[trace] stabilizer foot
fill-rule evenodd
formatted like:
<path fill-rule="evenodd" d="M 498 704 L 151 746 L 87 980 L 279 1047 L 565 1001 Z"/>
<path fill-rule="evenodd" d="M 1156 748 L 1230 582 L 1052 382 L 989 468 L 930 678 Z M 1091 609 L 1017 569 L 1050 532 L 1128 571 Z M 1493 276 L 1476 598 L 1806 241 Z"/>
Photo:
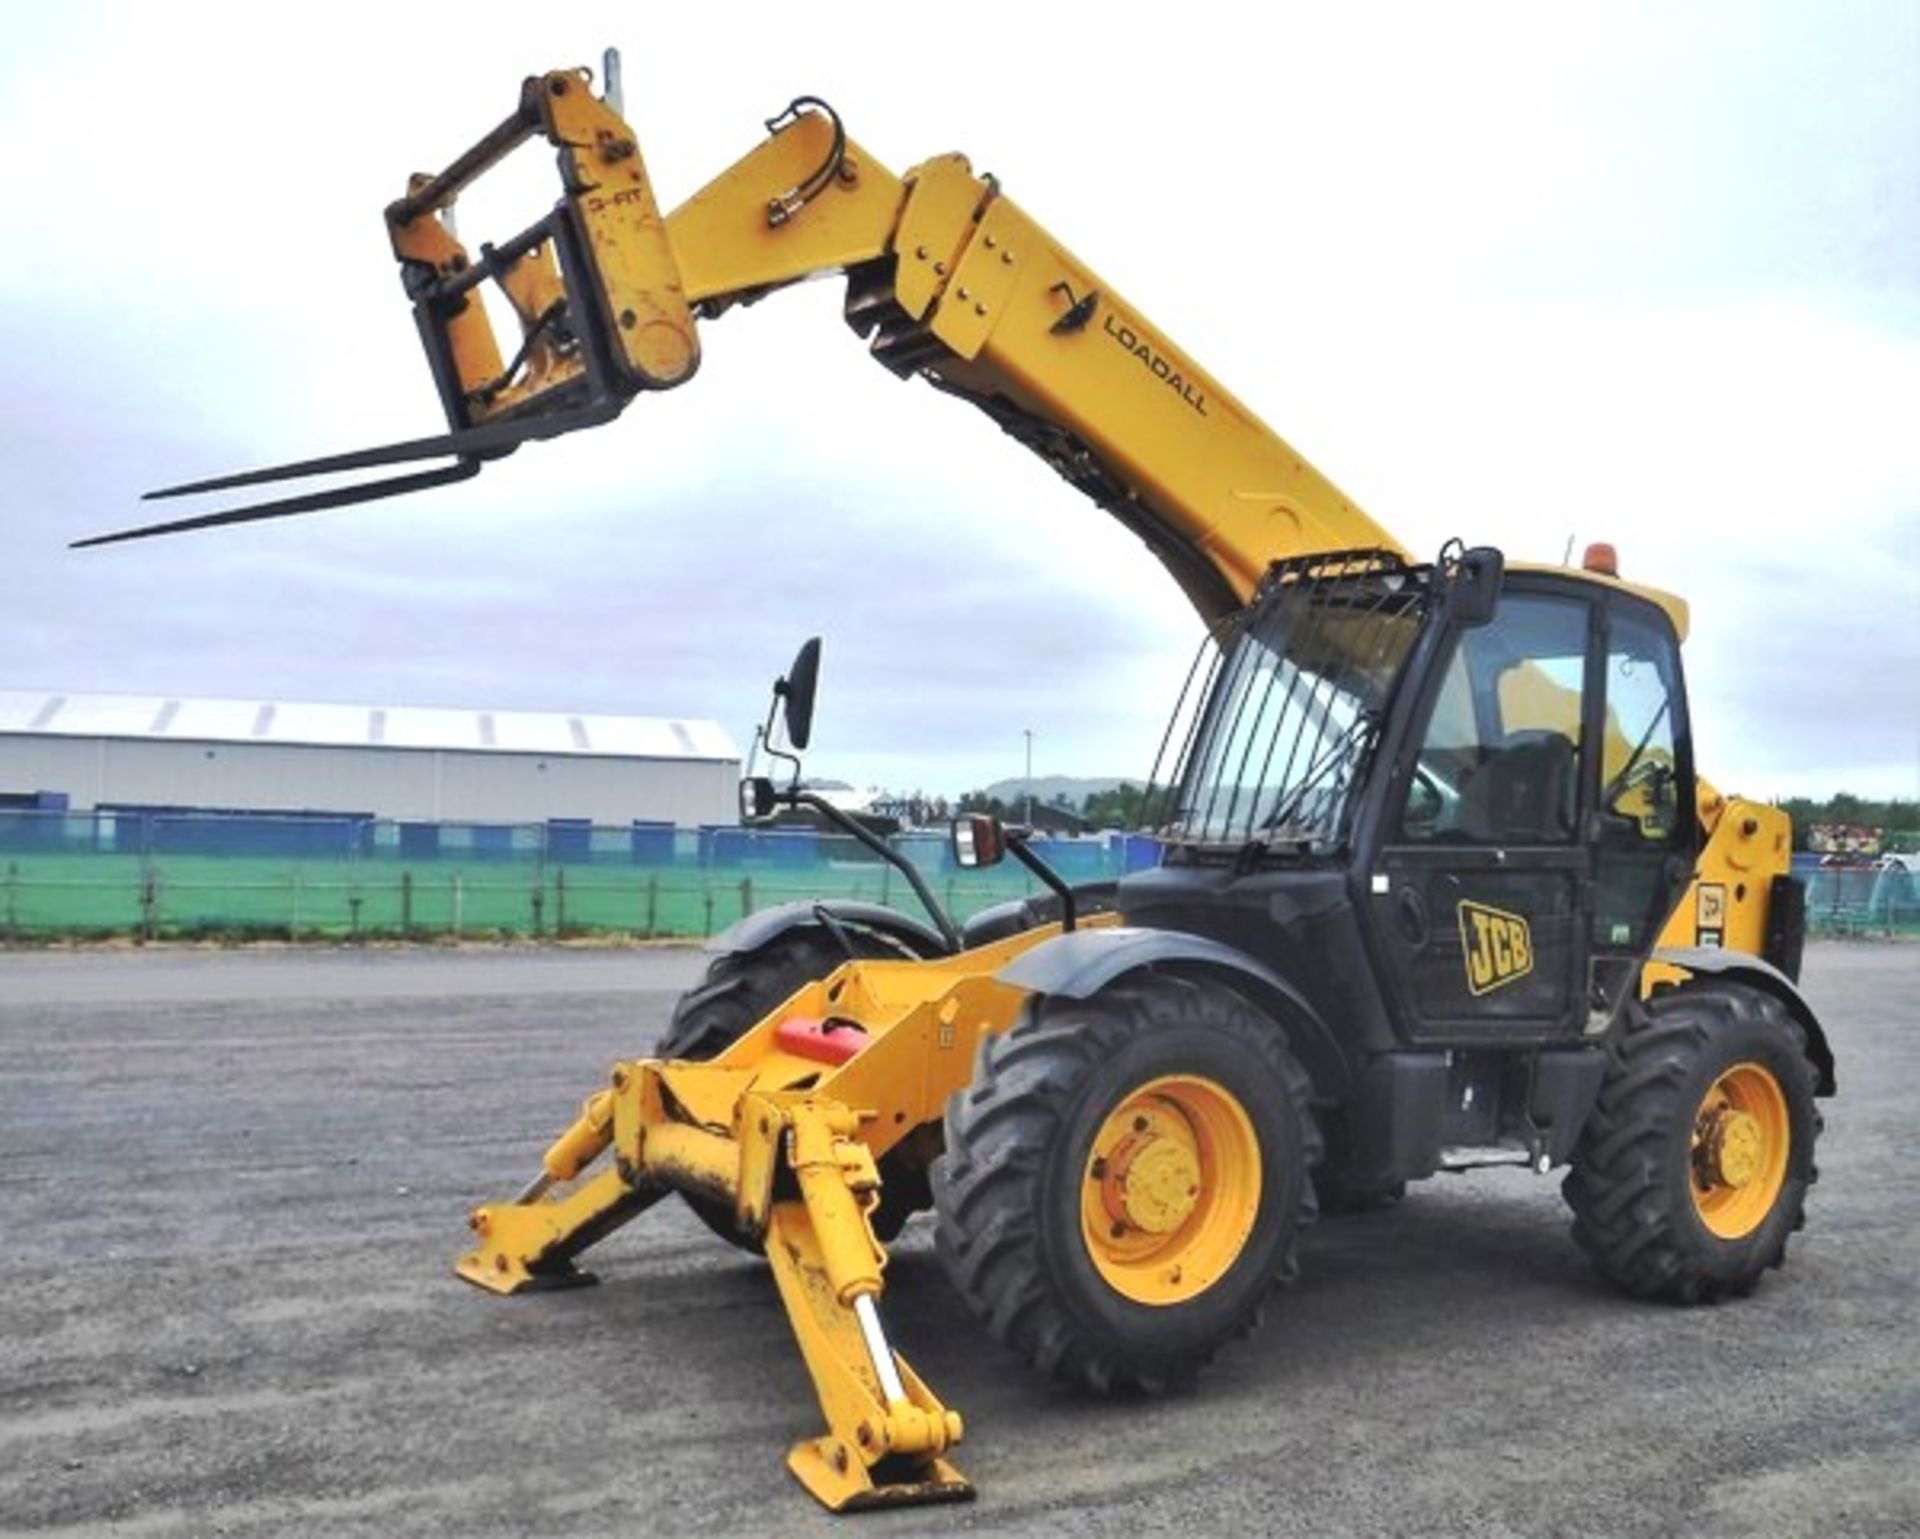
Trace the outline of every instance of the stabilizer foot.
<path fill-rule="evenodd" d="M 464 1254 L 457 1262 L 454 1271 L 463 1279 L 490 1292 L 506 1295 L 530 1293 L 568 1291 L 599 1284 L 598 1274 L 576 1268 L 569 1263 L 557 1268 L 535 1272 L 516 1268 L 503 1273 L 498 1267 L 498 1258 L 482 1249 Z"/>
<path fill-rule="evenodd" d="M 581 1286 L 594 1280 L 591 1274 L 575 1270 L 571 1257 L 660 1198 L 660 1189 L 631 1187 L 617 1169 L 607 1168 L 562 1197 L 516 1203 L 490 1204 L 475 1210 L 469 1221 L 479 1243 L 459 1258 L 454 1269 L 461 1278 L 492 1293 L 507 1294 Z"/>
<path fill-rule="evenodd" d="M 820 1503 L 833 1512 L 973 1500 L 974 1488 L 949 1461 L 938 1457 L 919 1459 L 903 1456 L 887 1457 L 870 1467 L 839 1439 L 829 1436 L 798 1443 L 788 1454 L 787 1466 L 799 1483 Z"/>

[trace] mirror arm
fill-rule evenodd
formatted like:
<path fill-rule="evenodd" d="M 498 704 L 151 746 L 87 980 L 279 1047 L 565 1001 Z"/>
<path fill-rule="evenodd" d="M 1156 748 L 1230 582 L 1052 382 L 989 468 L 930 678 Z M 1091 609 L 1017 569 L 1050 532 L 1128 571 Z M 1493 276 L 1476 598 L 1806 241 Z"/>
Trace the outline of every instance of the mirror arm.
<path fill-rule="evenodd" d="M 1065 933 L 1074 931 L 1077 924 L 1077 907 L 1072 888 L 1044 861 L 1027 847 L 1032 834 L 1030 829 L 1007 829 L 1005 835 L 1006 846 L 1018 861 L 1037 877 L 1060 899 L 1062 907 L 1062 928 Z"/>
<path fill-rule="evenodd" d="M 788 791 L 797 787 L 803 768 L 802 762 L 797 754 L 774 746 L 773 728 L 782 697 L 782 686 L 777 684 L 770 702 L 766 720 L 756 733 L 750 770 L 759 753 L 763 748 L 770 760 L 787 763 L 791 768 Z"/>
<path fill-rule="evenodd" d="M 788 792 L 792 805 L 810 807 L 902 873 L 940 932 L 951 955 L 964 949 L 963 939 L 957 926 L 938 901 L 919 870 L 906 858 L 850 815 L 815 793 L 800 788 Z"/>

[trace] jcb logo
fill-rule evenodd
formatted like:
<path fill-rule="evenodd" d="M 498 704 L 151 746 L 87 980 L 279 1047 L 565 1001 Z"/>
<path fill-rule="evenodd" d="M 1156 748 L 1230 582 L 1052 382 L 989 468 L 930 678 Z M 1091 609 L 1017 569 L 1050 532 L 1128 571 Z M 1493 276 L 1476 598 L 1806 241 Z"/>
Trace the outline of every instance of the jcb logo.
<path fill-rule="evenodd" d="M 1529 974 L 1534 963 L 1529 924 L 1523 917 L 1476 903 L 1460 901 L 1458 910 L 1469 993 L 1479 997 Z"/>

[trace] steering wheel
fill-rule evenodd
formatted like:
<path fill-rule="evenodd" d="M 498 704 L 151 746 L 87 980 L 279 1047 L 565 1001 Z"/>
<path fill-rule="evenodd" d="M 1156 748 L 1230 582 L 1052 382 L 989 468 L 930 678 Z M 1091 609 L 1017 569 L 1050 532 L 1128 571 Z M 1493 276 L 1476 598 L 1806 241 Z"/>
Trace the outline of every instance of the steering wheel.
<path fill-rule="evenodd" d="M 1602 802 L 1603 810 L 1636 826 L 1641 839 L 1662 840 L 1670 833 L 1678 809 L 1674 793 L 1677 783 L 1676 768 L 1663 758 L 1645 757 L 1624 767 L 1608 784 Z M 1643 807 L 1622 805 L 1636 798 L 1645 798 Z"/>
<path fill-rule="evenodd" d="M 1403 828 L 1410 833 L 1416 831 L 1430 833 L 1436 829 L 1447 808 L 1447 793 L 1440 778 L 1424 765 L 1415 763 L 1403 815 Z"/>

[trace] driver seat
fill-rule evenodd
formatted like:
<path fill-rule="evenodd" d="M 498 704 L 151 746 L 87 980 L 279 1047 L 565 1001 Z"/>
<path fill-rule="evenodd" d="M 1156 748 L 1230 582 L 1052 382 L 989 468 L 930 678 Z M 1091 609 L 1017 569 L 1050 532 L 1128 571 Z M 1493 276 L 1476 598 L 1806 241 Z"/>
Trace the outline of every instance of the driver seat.
<path fill-rule="evenodd" d="M 1480 767 L 1462 787 L 1457 827 L 1475 841 L 1500 844 L 1565 843 L 1573 839 L 1576 801 L 1575 792 L 1578 757 L 1574 743 L 1562 733 L 1547 728 L 1510 733 L 1488 752 Z"/>

